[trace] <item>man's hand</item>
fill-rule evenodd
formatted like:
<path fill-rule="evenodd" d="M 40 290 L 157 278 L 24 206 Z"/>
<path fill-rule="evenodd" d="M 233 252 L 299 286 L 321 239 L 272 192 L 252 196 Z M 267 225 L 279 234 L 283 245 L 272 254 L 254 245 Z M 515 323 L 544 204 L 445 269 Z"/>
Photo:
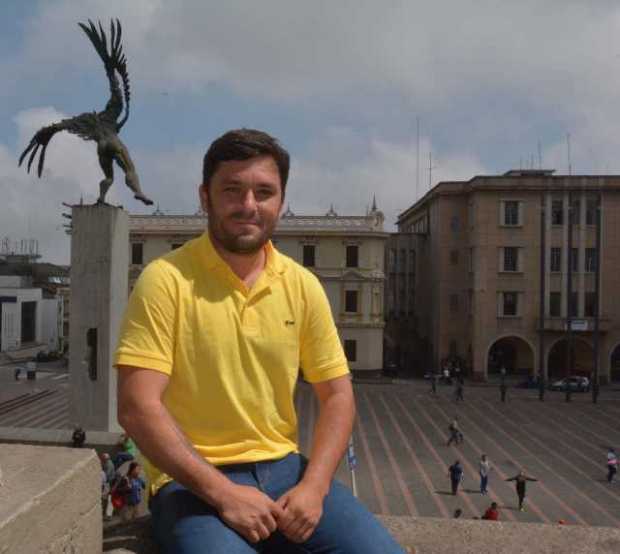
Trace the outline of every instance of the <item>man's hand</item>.
<path fill-rule="evenodd" d="M 298 543 L 305 542 L 311 536 L 319 522 L 323 511 L 323 501 L 324 497 L 316 488 L 302 482 L 291 489 L 277 500 L 277 504 L 282 508 L 284 515 L 278 519 L 278 527 L 284 536 L 293 542 Z"/>
<path fill-rule="evenodd" d="M 252 543 L 267 539 L 277 528 L 277 521 L 284 517 L 284 513 L 281 507 L 265 494 L 253 487 L 233 484 L 226 492 L 218 507 L 219 515 L 226 524 Z"/>

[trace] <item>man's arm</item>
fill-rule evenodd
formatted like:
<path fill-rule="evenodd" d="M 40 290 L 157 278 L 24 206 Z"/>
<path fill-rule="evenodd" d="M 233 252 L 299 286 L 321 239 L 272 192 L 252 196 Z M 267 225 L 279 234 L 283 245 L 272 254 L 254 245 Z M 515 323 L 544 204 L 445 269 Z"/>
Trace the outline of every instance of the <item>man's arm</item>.
<path fill-rule="evenodd" d="M 278 500 L 278 504 L 284 509 L 284 518 L 278 522 L 279 528 L 287 538 L 295 542 L 303 542 L 309 538 L 321 518 L 324 499 L 328 492 L 334 474 L 347 447 L 355 415 L 355 405 L 350 377 L 347 375 L 312 385 L 319 402 L 319 417 L 315 427 L 309 463 L 302 479 L 298 485 L 289 491 Z"/>
<path fill-rule="evenodd" d="M 118 380 L 118 418 L 121 425 L 136 442 L 140 450 L 154 465 L 216 509 L 223 521 L 253 543 L 266 538 L 277 528 L 276 520 L 283 515 L 280 507 L 267 496 L 255 488 L 237 485 L 204 459 L 194 448 L 179 428 L 161 400 L 170 378 L 161 372 L 136 367 L 120 366 Z"/>

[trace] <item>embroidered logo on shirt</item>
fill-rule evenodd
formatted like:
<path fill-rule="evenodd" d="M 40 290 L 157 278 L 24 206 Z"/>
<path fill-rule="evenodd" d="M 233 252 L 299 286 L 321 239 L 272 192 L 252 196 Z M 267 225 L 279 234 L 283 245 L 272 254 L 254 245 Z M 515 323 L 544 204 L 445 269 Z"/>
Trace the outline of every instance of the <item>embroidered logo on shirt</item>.
<path fill-rule="evenodd" d="M 286 326 L 290 326 L 295 324 L 295 321 L 293 320 L 285 320 L 285 322 L 284 322 Z"/>

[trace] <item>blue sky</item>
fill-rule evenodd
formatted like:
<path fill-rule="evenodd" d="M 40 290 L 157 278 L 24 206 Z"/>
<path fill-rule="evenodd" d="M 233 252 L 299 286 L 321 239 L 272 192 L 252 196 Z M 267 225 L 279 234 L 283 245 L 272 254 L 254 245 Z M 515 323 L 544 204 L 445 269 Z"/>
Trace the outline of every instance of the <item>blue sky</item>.
<path fill-rule="evenodd" d="M 145 192 L 168 213 L 194 213 L 202 155 L 210 142 L 225 130 L 241 126 L 262 128 L 278 136 L 293 156 L 288 199 L 295 213 L 325 213 L 332 202 L 340 214 L 363 213 L 375 193 L 391 230 L 397 214 L 427 190 L 429 150 L 433 157 L 432 181 L 469 178 L 538 163 L 539 142 L 544 166 L 567 172 L 566 135 L 570 132 L 573 173 L 620 173 L 619 138 L 616 130 L 620 61 L 620 4 L 606 0 L 524 0 L 517 2 L 482 0 L 437 0 L 433 2 L 344 0 L 338 2 L 267 0 L 257 3 L 238 1 L 91 0 L 7 1 L 0 22 L 0 193 L 0 237 L 38 238 L 45 260 L 68 262 L 68 241 L 62 231 L 61 202 L 95 201 L 100 176 L 93 144 L 59 133 L 49 146 L 44 177 L 39 180 L 16 167 L 19 154 L 37 129 L 62 117 L 102 108 L 107 100 L 107 83 L 100 59 L 76 23 L 88 19 L 121 18 L 132 89 L 131 115 L 121 134 L 136 163 Z M 135 202 L 119 176 L 108 197 L 135 213 L 148 211 Z M 416 117 L 420 122 L 420 183 L 416 182 Z"/>

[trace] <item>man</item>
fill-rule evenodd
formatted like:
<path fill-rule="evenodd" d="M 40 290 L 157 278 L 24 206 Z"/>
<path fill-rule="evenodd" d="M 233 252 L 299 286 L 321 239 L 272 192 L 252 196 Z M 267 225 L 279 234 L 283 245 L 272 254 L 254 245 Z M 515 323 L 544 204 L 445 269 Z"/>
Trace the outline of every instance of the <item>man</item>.
<path fill-rule="evenodd" d="M 348 367 L 324 290 L 314 275 L 275 250 L 270 240 L 282 208 L 289 168 L 289 155 L 269 134 L 245 129 L 226 133 L 211 145 L 204 158 L 203 181 L 199 188 L 201 205 L 208 214 L 208 232 L 150 264 L 141 275 L 129 301 L 116 358 L 119 375 L 119 420 L 145 457 L 145 469 L 149 478 L 155 538 L 164 554 L 284 552 L 296 547 L 305 552 L 382 553 L 403 552 L 381 525 L 341 484 L 331 480 L 346 448 L 354 420 L 354 402 Z M 309 461 L 298 454 L 296 415 L 293 400 L 299 367 L 317 395 L 319 411 Z"/>
<path fill-rule="evenodd" d="M 480 491 L 482 495 L 486 495 L 488 491 L 488 478 L 490 470 L 490 463 L 487 458 L 486 454 L 482 454 L 481 459 L 479 463 L 480 487 Z"/>
<path fill-rule="evenodd" d="M 449 426 L 449 432 L 450 436 L 447 442 L 447 446 L 449 446 L 453 443 L 457 444 L 464 441 L 463 433 L 459 430 L 458 417 L 455 416 L 451 422 Z"/>
<path fill-rule="evenodd" d="M 518 474 L 513 477 L 505 480 L 508 481 L 515 481 L 515 489 L 517 494 L 518 500 L 518 508 L 521 512 L 525 511 L 524 502 L 526 494 L 526 487 L 527 481 L 535 482 L 539 480 L 532 477 L 526 475 L 523 469 L 521 469 Z"/>
<path fill-rule="evenodd" d="M 496 502 L 492 502 L 489 508 L 487 509 L 482 517 L 483 520 L 498 521 L 499 519 L 499 513 L 498 506 Z"/>
<path fill-rule="evenodd" d="M 143 495 L 142 491 L 146 488 L 146 484 L 140 474 L 141 470 L 140 465 L 136 462 L 131 462 L 126 475 L 122 477 L 118 487 L 124 493 L 124 504 L 120 511 L 121 518 L 123 522 L 128 522 L 138 517 Z"/>
<path fill-rule="evenodd" d="M 452 495 L 456 495 L 458 491 L 459 486 L 462 481 L 464 477 L 464 471 L 462 466 L 460 460 L 456 460 L 454 464 L 449 467 L 449 475 L 451 483 L 451 491 Z"/>

